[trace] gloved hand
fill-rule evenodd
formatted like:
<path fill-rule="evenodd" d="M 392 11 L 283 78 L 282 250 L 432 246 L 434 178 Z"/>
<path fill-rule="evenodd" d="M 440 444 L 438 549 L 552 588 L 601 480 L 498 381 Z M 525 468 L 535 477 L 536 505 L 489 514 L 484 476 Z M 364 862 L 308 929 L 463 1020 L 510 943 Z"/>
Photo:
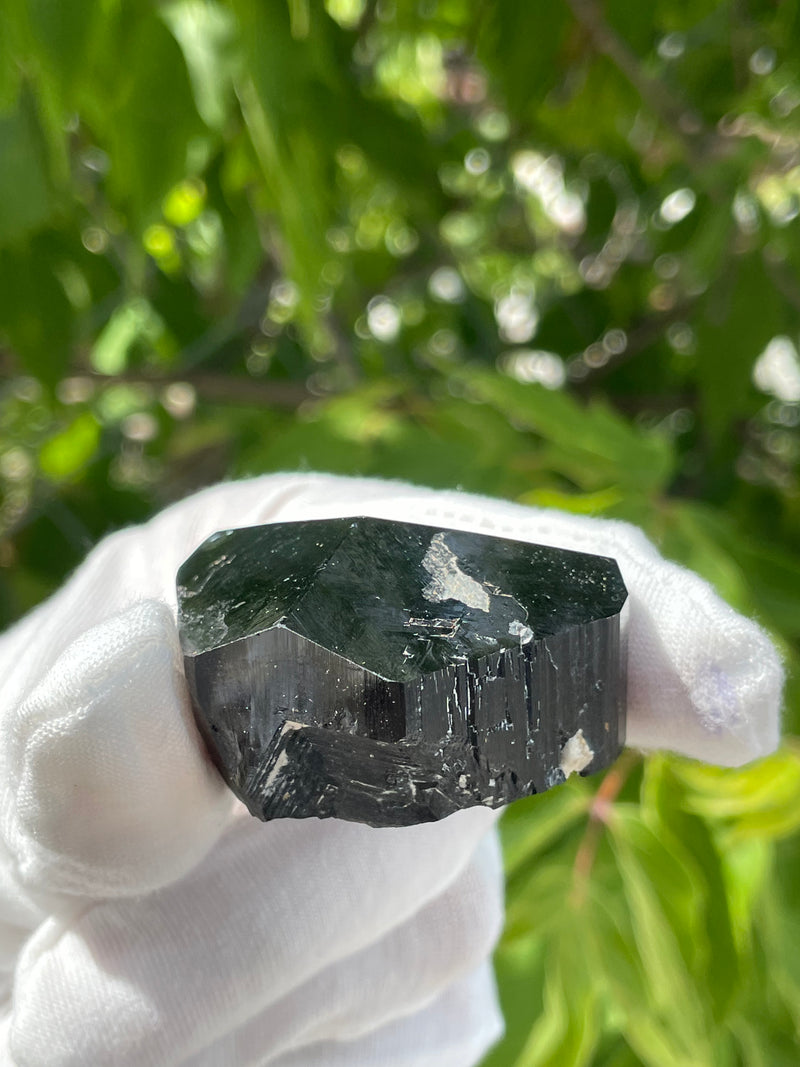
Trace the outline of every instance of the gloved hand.
<path fill-rule="evenodd" d="M 502 883 L 493 812 L 480 808 L 460 812 L 440 823 L 383 830 L 331 820 L 259 822 L 243 812 L 210 764 L 195 729 L 183 678 L 175 622 L 175 571 L 190 552 L 215 530 L 270 521 L 361 514 L 439 524 L 615 556 L 629 590 L 629 744 L 645 748 L 665 747 L 717 763 L 738 765 L 776 746 L 782 673 L 777 654 L 761 629 L 732 612 L 697 576 L 662 560 L 640 532 L 624 524 L 377 481 L 282 475 L 217 486 L 171 507 L 145 525 L 106 537 L 59 592 L 0 638 L 0 975 L 5 981 L 0 1063 L 28 1067 L 127 1067 L 133 1065 L 320 1067 L 469 1067 L 502 1031 L 488 957 L 502 925 Z"/>

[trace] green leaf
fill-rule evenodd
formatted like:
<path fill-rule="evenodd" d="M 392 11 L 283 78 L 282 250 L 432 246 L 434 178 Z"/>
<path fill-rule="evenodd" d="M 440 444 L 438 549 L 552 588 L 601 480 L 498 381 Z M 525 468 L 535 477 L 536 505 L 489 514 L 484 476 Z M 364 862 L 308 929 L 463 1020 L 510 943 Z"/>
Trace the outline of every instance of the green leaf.
<path fill-rule="evenodd" d="M 92 366 L 98 371 L 107 375 L 119 374 L 127 367 L 130 353 L 137 341 L 141 339 L 154 343 L 160 334 L 161 325 L 153 310 L 144 299 L 135 299 L 116 309 L 96 340 L 91 355 Z"/>
<path fill-rule="evenodd" d="M 0 232 L 0 246 L 14 244 L 42 226 L 54 212 L 54 202 L 49 180 L 44 143 L 35 112 L 35 105 L 28 92 L 22 94 L 14 110 L 0 115 Z"/>
<path fill-rule="evenodd" d="M 784 315 L 780 299 L 759 253 L 735 258 L 709 291 L 697 329 L 698 361 L 698 377 L 705 417 L 705 425 L 714 446 L 728 449 L 733 422 L 749 411 L 749 398 L 753 393 L 751 374 L 755 360 L 770 339 L 782 330 Z"/>
<path fill-rule="evenodd" d="M 737 557 L 729 552 L 714 527 L 728 520 L 721 515 L 721 522 L 716 524 L 707 521 L 702 509 L 692 502 L 676 501 L 662 511 L 658 517 L 657 538 L 660 550 L 667 556 L 677 560 L 695 571 L 715 586 L 720 595 L 739 610 L 748 611 L 752 609 L 750 576 Z"/>
<path fill-rule="evenodd" d="M 658 434 L 638 431 L 598 399 L 585 407 L 564 391 L 550 390 L 535 384 L 524 384 L 475 368 L 459 368 L 454 375 L 475 399 L 496 407 L 517 423 L 536 432 L 547 443 L 542 455 L 543 463 L 571 478 L 580 487 L 593 490 L 618 485 L 640 492 L 653 492 L 662 487 L 669 476 L 674 459 L 668 440 Z"/>
<path fill-rule="evenodd" d="M 169 190 L 187 174 L 190 144 L 197 147 L 208 130 L 197 111 L 184 58 L 175 39 L 162 21 L 154 17 L 140 19 L 123 28 L 116 43 L 121 50 L 118 62 L 125 65 L 124 75 L 115 80 L 114 107 L 96 94 L 87 106 L 89 120 L 96 126 L 110 159 L 108 189 L 115 203 L 130 214 L 135 228 L 142 231 L 148 223 L 160 220 L 162 200 Z"/>
<path fill-rule="evenodd" d="M 542 1015 L 535 1021 L 527 1041 L 515 1063 L 515 1067 L 586 1067 L 591 1063 L 600 1033 L 600 1008 L 598 992 L 587 965 L 586 950 L 589 935 L 583 913 L 568 912 L 553 946 L 554 951 L 547 964 Z"/>
<path fill-rule="evenodd" d="M 689 945 L 684 941 L 683 954 L 692 964 L 693 974 L 702 976 L 710 998 L 715 1021 L 725 1017 L 742 977 L 739 956 L 749 950 L 750 907 L 760 886 L 758 863 L 738 871 L 739 877 L 732 877 L 734 852 L 729 846 L 722 852 L 705 820 L 689 812 L 686 788 L 674 773 L 675 759 L 655 756 L 646 761 L 642 792 L 642 817 L 658 840 L 678 862 L 689 879 L 689 892 L 684 894 L 682 906 L 686 911 L 683 918 L 674 905 L 681 903 L 680 894 L 673 892 L 673 878 L 663 876 L 657 884 L 670 886 L 665 899 L 676 930 L 689 932 Z"/>
<path fill-rule="evenodd" d="M 0 113 L 11 109 L 16 100 L 20 84 L 21 72 L 17 64 L 18 48 L 18 42 L 14 39 L 19 31 L 18 23 L 22 20 L 17 10 L 8 13 L 8 17 L 0 20 Z"/>
<path fill-rule="evenodd" d="M 100 440 L 100 426 L 92 414 L 88 412 L 84 412 L 75 418 L 65 430 L 48 440 L 41 450 L 39 457 L 40 469 L 45 476 L 54 481 L 59 481 L 73 477 L 95 456 Z"/>
<path fill-rule="evenodd" d="M 91 70 L 91 51 L 99 22 L 103 16 L 103 5 L 92 0 L 69 0 L 63 3 L 52 4 L 47 0 L 27 0 L 26 9 L 32 42 L 40 57 L 55 80 L 65 101 L 74 106 L 76 85 L 87 79 Z"/>
<path fill-rule="evenodd" d="M 160 8 L 160 14 L 180 45 L 187 65 L 196 107 L 204 122 L 212 129 L 221 130 L 227 124 L 233 101 L 233 80 L 239 65 L 239 53 L 236 40 L 237 28 L 231 11 L 212 0 L 176 0 Z"/>
<path fill-rule="evenodd" d="M 47 385 L 55 385 L 69 360 L 74 326 L 73 312 L 64 289 L 53 272 L 55 252 L 52 242 L 43 236 L 37 236 L 24 247 L 0 251 L 0 290 L 3 294 L 0 335 L 16 354 L 25 370 Z"/>
<path fill-rule="evenodd" d="M 687 809 L 707 818 L 721 821 L 731 841 L 782 836 L 796 832 L 800 825 L 800 750 L 796 741 L 787 741 L 777 753 L 738 769 L 727 769 L 685 762 L 675 765 L 675 772 L 688 786 L 685 802 Z"/>
<path fill-rule="evenodd" d="M 617 886 L 603 888 L 594 881 L 587 902 L 587 967 L 597 987 L 601 990 L 615 1030 L 622 1034 L 628 1046 L 646 1067 L 690 1067 L 694 1063 L 707 1063 L 701 1043 L 694 1048 L 687 1047 L 687 1038 L 674 1023 L 669 1012 L 662 1012 L 654 993 L 646 962 L 639 953 L 634 917 L 620 898 Z"/>
<path fill-rule="evenodd" d="M 676 888 L 685 900 L 681 910 L 688 916 L 688 903 L 694 893 L 686 874 L 659 842 L 633 815 L 623 815 L 615 808 L 615 817 L 610 824 L 612 845 L 622 879 L 623 890 L 630 910 L 633 934 L 646 979 L 649 996 L 657 1015 L 667 1020 L 677 1045 L 692 1053 L 696 1065 L 713 1063 L 708 1041 L 709 1022 L 697 984 L 693 981 L 689 964 L 684 956 L 686 940 L 691 937 L 692 927 L 675 924 L 675 906 L 667 906 L 667 896 L 672 890 L 672 878 L 677 880 Z"/>
<path fill-rule="evenodd" d="M 516 116 L 524 116 L 544 98 L 561 76 L 561 68 L 556 59 L 563 48 L 571 20 L 567 4 L 560 0 L 545 4 L 532 3 L 527 0 L 504 0 L 503 4 L 488 4 L 476 9 L 476 21 L 479 29 L 478 54 L 496 78 L 510 111 Z"/>
<path fill-rule="evenodd" d="M 262 173 L 264 188 L 272 208 L 280 220 L 286 258 L 285 271 L 300 287 L 300 318 L 308 325 L 314 320 L 313 299 L 320 285 L 320 274 L 326 255 L 325 234 L 330 221 L 334 150 L 338 146 L 341 117 L 330 113 L 330 96 L 337 98 L 338 73 L 331 54 L 331 36 L 338 27 L 321 12 L 315 18 L 316 33 L 310 42 L 293 37 L 287 4 L 262 5 L 251 0 L 233 0 L 244 42 L 246 66 L 236 86 L 242 111 Z"/>
<path fill-rule="evenodd" d="M 619 504 L 624 499 L 618 487 L 610 487 L 593 493 L 565 493 L 554 489 L 544 488 L 532 490 L 522 495 L 519 501 L 539 507 L 555 508 L 575 514 L 598 515 Z"/>
<path fill-rule="evenodd" d="M 702 871 L 677 837 L 673 837 L 663 825 L 653 830 L 644 820 L 640 809 L 619 804 L 615 807 L 612 831 L 612 842 L 621 872 L 635 880 L 640 870 L 645 876 L 669 926 L 674 933 L 676 942 L 687 967 L 693 968 L 698 960 L 707 956 L 706 936 L 702 921 L 707 893 L 707 887 Z"/>
<path fill-rule="evenodd" d="M 537 861 L 542 851 L 559 839 L 578 822 L 587 817 L 591 794 L 591 789 L 586 779 L 573 775 L 563 786 L 540 795 L 522 800 L 507 808 L 500 825 L 503 844 L 506 874 L 509 879 L 514 877 L 519 870 Z"/>
<path fill-rule="evenodd" d="M 334 220 L 334 194 L 337 179 L 336 152 L 341 146 L 358 145 L 370 160 L 409 187 L 426 190 L 421 203 L 428 203 L 435 178 L 435 164 L 418 122 L 400 116 L 380 100 L 358 91 L 358 81 L 346 75 L 351 59 L 352 38 L 319 7 L 309 7 L 310 33 L 294 33 L 288 4 L 261 4 L 253 0 L 233 0 L 245 48 L 245 66 L 236 84 L 243 115 L 261 171 L 264 206 L 278 220 L 278 231 L 274 237 L 282 270 L 298 284 L 300 323 L 308 335 L 318 315 L 313 299 L 321 287 L 321 272 L 329 255 L 328 230 Z"/>
<path fill-rule="evenodd" d="M 565 901 L 573 891 L 575 858 L 582 836 L 579 831 L 575 830 L 549 848 L 537 864 L 517 872 L 514 882 L 509 884 L 510 894 L 507 905 L 505 941 L 512 945 L 519 940 L 533 936 L 552 935 L 563 920 Z"/>
<path fill-rule="evenodd" d="M 495 965 L 505 1026 L 505 1032 L 501 1040 L 488 1055 L 481 1067 L 506 1067 L 517 1062 L 519 1056 L 528 1039 L 532 1025 L 541 1014 L 544 994 L 545 970 L 550 948 L 550 944 L 542 938 L 531 937 L 511 945 L 504 944 L 495 955 Z"/>
<path fill-rule="evenodd" d="M 730 515 L 701 502 L 683 501 L 675 504 L 671 513 L 679 523 L 685 524 L 687 534 L 700 549 L 692 558 L 684 558 L 684 562 L 694 567 L 717 584 L 722 594 L 741 610 L 757 610 L 764 623 L 793 639 L 800 639 L 800 613 L 796 610 L 800 597 L 800 561 L 796 556 L 760 538 L 749 537 L 739 528 Z M 702 561 L 713 562 L 713 572 L 709 572 Z M 742 588 L 743 583 L 747 589 L 746 595 Z"/>

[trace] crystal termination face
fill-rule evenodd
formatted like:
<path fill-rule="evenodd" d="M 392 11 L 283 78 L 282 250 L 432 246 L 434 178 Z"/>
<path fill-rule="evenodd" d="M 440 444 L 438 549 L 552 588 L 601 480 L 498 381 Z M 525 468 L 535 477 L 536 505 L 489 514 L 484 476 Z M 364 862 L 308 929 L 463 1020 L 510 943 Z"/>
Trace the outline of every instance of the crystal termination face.
<path fill-rule="evenodd" d="M 199 729 L 223 778 L 254 815 L 265 820 L 286 817 L 338 817 L 375 826 L 397 826 L 438 819 L 478 803 L 494 807 L 559 784 L 572 772 L 595 773 L 615 760 L 625 740 L 625 688 L 619 616 L 627 594 L 615 560 L 498 537 L 362 517 L 280 523 L 213 534 L 178 571 L 179 621 L 187 680 Z"/>

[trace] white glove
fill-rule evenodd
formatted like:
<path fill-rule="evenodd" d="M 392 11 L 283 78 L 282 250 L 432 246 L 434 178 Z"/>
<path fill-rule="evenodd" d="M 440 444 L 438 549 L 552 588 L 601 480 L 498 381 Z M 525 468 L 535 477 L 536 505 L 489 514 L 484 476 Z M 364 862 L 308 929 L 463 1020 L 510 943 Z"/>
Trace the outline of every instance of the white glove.
<path fill-rule="evenodd" d="M 0 1032 L 0 1063 L 26 1067 L 122 1067 L 148 1065 L 315 1067 L 470 1067 L 502 1032 L 488 957 L 502 925 L 502 879 L 492 812 L 481 808 L 459 812 L 440 823 L 380 830 L 333 820 L 259 822 L 243 812 L 208 761 L 192 720 L 175 626 L 175 573 L 180 563 L 213 531 L 271 521 L 365 514 L 460 528 L 615 556 L 629 590 L 629 743 L 643 748 L 664 747 L 722 764 L 739 764 L 776 746 L 782 671 L 776 652 L 759 627 L 735 614 L 696 575 L 663 561 L 639 531 L 627 525 L 392 483 L 321 476 L 279 475 L 217 486 L 175 505 L 142 526 L 106 537 L 59 592 L 0 638 L 0 782 L 0 974 L 6 997 Z"/>

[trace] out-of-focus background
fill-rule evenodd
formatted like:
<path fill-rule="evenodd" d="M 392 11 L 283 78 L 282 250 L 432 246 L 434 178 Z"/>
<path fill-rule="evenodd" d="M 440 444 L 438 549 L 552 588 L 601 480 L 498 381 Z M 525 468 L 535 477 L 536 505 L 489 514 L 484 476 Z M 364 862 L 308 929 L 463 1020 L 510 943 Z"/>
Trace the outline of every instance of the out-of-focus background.
<path fill-rule="evenodd" d="M 332 0 L 4 1 L 0 40 L 0 619 L 5 626 L 52 591 L 100 536 L 218 478 L 297 468 L 397 477 L 638 522 L 668 556 L 691 566 L 772 632 L 791 669 L 782 751 L 761 763 L 731 773 L 672 758 L 627 756 L 602 780 L 578 780 L 507 815 L 508 924 L 496 963 L 509 1030 L 490 1067 L 790 1067 L 800 1063 L 800 840 L 800 588 L 800 68 L 798 0 Z"/>

